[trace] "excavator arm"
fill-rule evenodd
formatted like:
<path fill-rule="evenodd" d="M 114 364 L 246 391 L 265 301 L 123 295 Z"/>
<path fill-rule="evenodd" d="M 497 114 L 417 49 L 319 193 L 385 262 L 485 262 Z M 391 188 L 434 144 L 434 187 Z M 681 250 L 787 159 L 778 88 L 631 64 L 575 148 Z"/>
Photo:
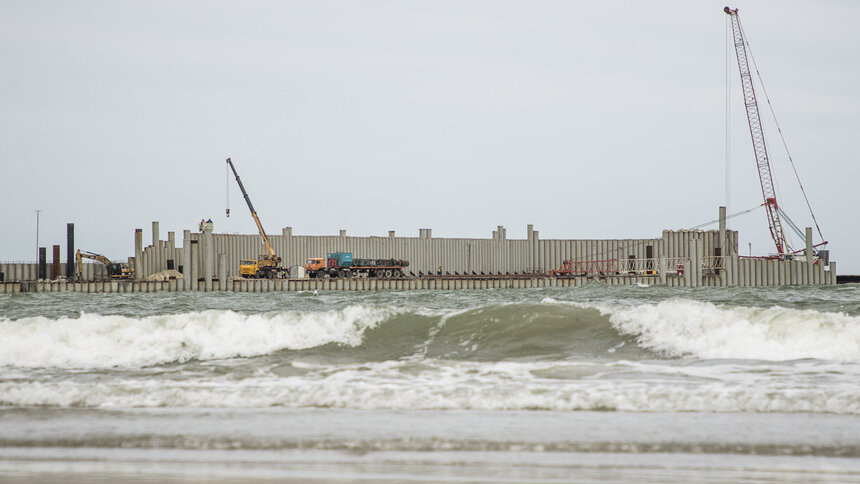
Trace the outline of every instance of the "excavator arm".
<path fill-rule="evenodd" d="M 76 257 L 78 264 L 79 271 L 81 269 L 82 259 L 84 258 L 94 260 L 103 264 L 108 265 L 113 262 L 103 255 L 85 251 L 82 252 L 79 248 L 76 253 Z"/>
<path fill-rule="evenodd" d="M 122 276 L 121 264 L 115 263 L 103 255 L 86 251 L 81 251 L 79 248 L 76 252 L 77 274 L 79 280 L 82 276 L 82 262 L 84 258 L 99 262 L 105 265 L 108 270 L 108 273 L 110 277 Z M 119 274 L 114 272 L 120 270 Z"/>

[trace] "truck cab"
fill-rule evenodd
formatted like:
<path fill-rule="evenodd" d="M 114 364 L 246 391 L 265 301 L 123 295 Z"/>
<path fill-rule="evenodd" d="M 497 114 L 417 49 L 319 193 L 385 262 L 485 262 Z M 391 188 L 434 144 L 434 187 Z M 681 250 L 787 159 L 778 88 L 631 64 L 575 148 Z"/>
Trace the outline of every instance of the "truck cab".
<path fill-rule="evenodd" d="M 259 270 L 258 260 L 254 259 L 242 259 L 240 262 L 240 273 L 243 278 L 249 278 L 256 277 Z"/>
<path fill-rule="evenodd" d="M 305 268 L 307 273 L 315 272 L 325 267 L 325 260 L 322 258 L 309 258 L 306 263 Z"/>
<path fill-rule="evenodd" d="M 326 258 L 309 258 L 305 266 L 305 270 L 309 277 L 314 277 L 319 278 L 328 276 L 333 277 L 350 277 L 353 275 L 350 269 L 353 260 L 352 253 L 348 252 L 335 252 L 328 253 Z"/>

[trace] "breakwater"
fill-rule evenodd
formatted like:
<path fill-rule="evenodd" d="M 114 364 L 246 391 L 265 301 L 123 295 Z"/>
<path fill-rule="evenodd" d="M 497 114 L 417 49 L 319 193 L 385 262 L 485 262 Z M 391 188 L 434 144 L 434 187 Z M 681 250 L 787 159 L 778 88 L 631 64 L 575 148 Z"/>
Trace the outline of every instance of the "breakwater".
<path fill-rule="evenodd" d="M 727 228 L 725 207 L 719 207 L 718 228 L 713 230 L 663 230 L 660 237 L 639 239 L 542 239 L 532 225 L 526 226 L 526 239 L 509 239 L 505 227 L 499 225 L 489 238 L 433 238 L 431 229 L 420 229 L 416 237 L 401 237 L 390 231 L 387 237 L 351 237 L 343 230 L 336 236 L 310 236 L 294 235 L 291 227 L 283 228 L 281 235 L 269 236 L 276 253 L 282 257 L 285 266 L 297 269 L 311 257 L 323 257 L 330 252 L 352 252 L 356 257 L 405 259 L 410 261 L 406 275 L 419 278 L 437 274 L 440 268 L 443 275 L 462 280 L 461 287 L 474 287 L 472 281 L 488 274 L 496 277 L 523 276 L 539 280 L 560 269 L 566 261 L 574 261 L 576 280 L 606 279 L 610 283 L 626 284 L 637 283 L 640 276 L 654 276 L 647 280 L 662 284 L 687 287 L 718 286 L 835 285 L 836 264 L 824 250 L 819 258 L 813 257 L 812 231 L 807 227 L 805 251 L 793 260 L 742 257 L 739 253 L 739 233 Z M 216 291 L 215 281 L 238 279 L 240 261 L 264 253 L 259 235 L 216 234 L 212 223 L 199 224 L 199 232 L 184 230 L 181 249 L 173 232 L 168 232 L 167 241 L 160 240 L 158 221 L 152 223 L 152 245 L 144 247 L 142 229 L 135 231 L 135 274 L 140 281 L 171 266 L 180 267 L 187 279 L 178 285 L 186 290 Z M 373 284 L 358 282 L 345 284 L 369 288 Z M 388 282 L 375 285 L 387 287 Z"/>
<path fill-rule="evenodd" d="M 811 228 L 806 229 L 806 249 L 783 259 L 760 257 L 743 257 L 738 253 L 739 233 L 726 228 L 725 208 L 719 208 L 719 230 L 664 230 L 658 238 L 634 239 L 542 239 L 530 224 L 525 239 L 508 239 L 505 228 L 499 225 L 490 239 L 433 237 L 431 229 L 420 229 L 417 237 L 398 237 L 392 230 L 387 237 L 350 237 L 343 229 L 338 236 L 294 236 L 290 227 L 283 228 L 281 235 L 269 237 L 293 279 L 243 280 L 239 274 L 240 260 L 257 258 L 264 250 L 258 235 L 215 234 L 213 223 L 200 223 L 199 232 L 184 230 L 179 247 L 174 232 L 168 232 L 167 240 L 161 240 L 158 221 L 152 223 L 152 244 L 143 247 L 143 229 L 134 232 L 134 256 L 127 261 L 134 270 L 134 280 L 108 281 L 104 265 L 86 262 L 78 282 L 70 282 L 68 264 L 59 263 L 59 246 L 55 246 L 54 265 L 40 267 L 31 263 L 0 264 L 0 280 L 14 285 L 1 288 L 0 292 L 44 292 L 65 291 L 88 292 L 218 291 L 253 292 L 313 290 L 394 290 L 507 288 L 581 285 L 595 280 L 609 284 L 661 284 L 674 287 L 737 286 L 836 285 L 836 262 L 830 259 L 828 251 L 814 252 Z M 356 257 L 409 259 L 404 279 L 383 279 L 303 280 L 302 267 L 307 259 L 338 251 L 353 252 Z"/>
<path fill-rule="evenodd" d="M 513 289 L 551 287 L 573 287 L 593 283 L 612 285 L 665 285 L 671 287 L 721 287 L 729 285 L 729 272 L 722 264 L 737 264 L 735 270 L 739 286 L 777 286 L 832 285 L 837 283 L 836 273 L 823 264 L 755 259 L 740 259 L 735 261 L 718 259 L 705 261 L 720 267 L 703 267 L 699 270 L 668 270 L 666 260 L 625 261 L 643 267 L 658 267 L 649 275 L 645 271 L 627 270 L 623 273 L 558 276 L 547 274 L 532 274 L 469 276 L 430 276 L 394 279 L 359 278 L 343 279 L 247 279 L 236 277 L 211 280 L 211 291 L 225 291 L 250 293 L 292 291 L 392 291 Z M 61 281 L 33 281 L 0 283 L 0 294 L 31 292 L 125 293 L 175 292 L 190 290 L 191 285 L 179 277 L 161 281 L 108 280 L 79 282 Z M 205 288 L 203 279 L 197 281 L 198 290 Z"/>
<path fill-rule="evenodd" d="M 289 291 L 389 291 L 422 290 L 503 289 L 550 287 L 571 287 L 584 284 L 592 280 L 587 278 L 562 278 L 523 276 L 522 277 L 472 278 L 443 277 L 439 278 L 379 279 L 234 279 L 223 281 L 214 281 L 214 290 L 251 293 Z M 0 293 L 35 292 L 121 293 L 177 292 L 182 290 L 182 279 L 165 281 L 108 281 L 86 282 L 38 281 L 0 284 Z M 630 284 L 634 281 L 619 277 L 605 277 L 601 281 L 611 284 Z M 655 283 L 657 277 L 640 277 L 635 283 Z"/>

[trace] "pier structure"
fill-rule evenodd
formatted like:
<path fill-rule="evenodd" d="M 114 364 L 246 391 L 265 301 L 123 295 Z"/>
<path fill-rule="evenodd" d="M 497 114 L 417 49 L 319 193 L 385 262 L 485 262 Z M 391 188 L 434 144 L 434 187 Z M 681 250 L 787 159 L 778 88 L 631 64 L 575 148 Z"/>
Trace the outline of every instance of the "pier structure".
<path fill-rule="evenodd" d="M 387 236 L 352 237 L 345 230 L 334 236 L 293 235 L 291 226 L 283 228 L 280 235 L 269 236 L 272 244 L 287 266 L 301 267 L 309 257 L 325 257 L 328 252 L 345 251 L 366 258 L 396 258 L 410 260 L 405 279 L 354 278 L 348 279 L 242 279 L 239 274 L 240 259 L 256 258 L 264 252 L 259 235 L 216 234 L 212 223 L 201 223 L 197 231 L 185 230 L 182 235 L 182 247 L 177 247 L 174 232 L 168 232 L 166 240 L 161 240 L 158 221 L 152 223 L 152 244 L 143 248 L 143 229 L 134 230 L 134 280 L 107 280 L 103 265 L 85 264 L 81 283 L 58 280 L 53 272 L 66 273 L 60 263 L 49 269 L 43 282 L 39 282 L 39 264 L 0 264 L 5 282 L 0 292 L 37 291 L 123 292 L 182 291 L 225 291 L 248 292 L 311 290 L 395 290 L 503 288 L 573 286 L 595 281 L 611 284 L 661 284 L 680 287 L 733 286 L 836 285 L 836 265 L 823 250 L 817 259 L 813 254 L 811 228 L 806 231 L 806 249 L 791 260 L 740 256 L 738 250 L 738 232 L 727 229 L 725 209 L 721 206 L 718 230 L 664 230 L 659 238 L 637 239 L 542 239 L 532 225 L 527 226 L 526 239 L 508 239 L 504 226 L 498 226 L 490 238 L 433 238 L 431 228 L 420 229 L 416 237 L 398 236 L 391 230 Z M 182 277 L 161 276 L 165 271 L 176 268 Z"/>

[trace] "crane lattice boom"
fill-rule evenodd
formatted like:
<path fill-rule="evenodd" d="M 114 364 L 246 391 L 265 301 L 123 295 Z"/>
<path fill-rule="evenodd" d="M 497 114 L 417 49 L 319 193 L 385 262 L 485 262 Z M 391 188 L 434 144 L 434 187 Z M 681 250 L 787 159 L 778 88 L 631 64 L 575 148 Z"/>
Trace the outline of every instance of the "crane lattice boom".
<path fill-rule="evenodd" d="M 745 105 L 763 196 L 768 218 L 770 231 L 778 253 L 783 255 L 788 247 L 779 214 L 779 209 L 776 198 L 775 189 L 757 102 L 748 61 L 745 42 L 738 15 L 738 10 L 725 7 L 724 11 L 730 16 L 734 38 L 734 42 L 744 96 Z"/>

